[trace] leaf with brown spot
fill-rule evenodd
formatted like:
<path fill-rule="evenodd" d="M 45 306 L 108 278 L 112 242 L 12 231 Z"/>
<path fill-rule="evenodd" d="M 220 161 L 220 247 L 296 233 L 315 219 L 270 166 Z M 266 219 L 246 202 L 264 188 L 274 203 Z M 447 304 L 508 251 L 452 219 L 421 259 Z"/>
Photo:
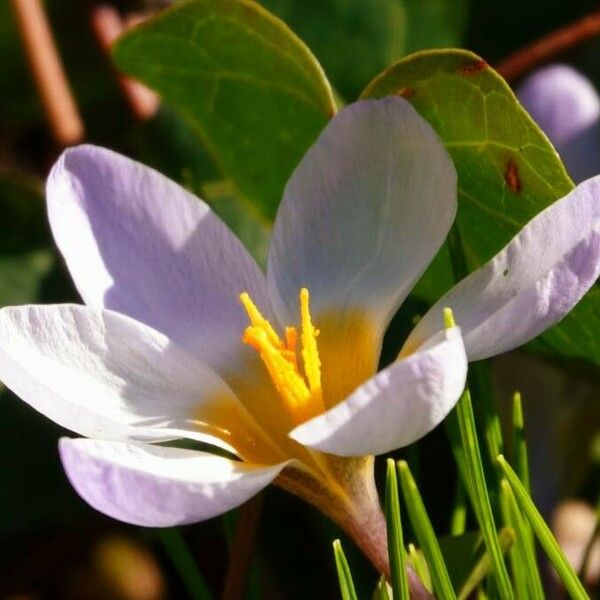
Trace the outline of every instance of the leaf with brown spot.
<path fill-rule="evenodd" d="M 397 90 L 396 95 L 403 97 L 407 99 L 411 98 L 414 94 L 415 92 L 414 88 L 408 87 L 405 86 Z"/>
<path fill-rule="evenodd" d="M 362 94 L 363 99 L 398 94 L 398 90 L 409 88 L 415 91 L 410 103 L 434 127 L 455 163 L 458 175 L 458 206 L 457 223 L 465 249 L 469 269 L 473 270 L 483 264 L 503 248 L 526 223 L 547 206 L 573 189 L 573 185 L 552 145 L 531 118 L 520 105 L 506 82 L 483 60 L 471 52 L 460 50 L 437 50 L 418 53 L 404 59 L 377 77 Z M 600 298 L 600 288 L 596 285 L 566 318 L 543 335 L 537 345 L 547 351 L 600 364 L 600 312 L 597 308 Z M 447 247 L 443 247 L 415 290 L 415 294 L 429 302 L 434 301 L 453 284 Z"/>
<path fill-rule="evenodd" d="M 522 184 L 520 178 L 518 168 L 516 163 L 513 159 L 509 159 L 506 168 L 504 177 L 506 184 L 512 193 L 520 193 L 522 188 Z"/>
<path fill-rule="evenodd" d="M 457 73 L 461 75 L 467 76 L 471 76 L 476 75 L 480 73 L 485 70 L 488 65 L 486 61 L 482 59 L 479 59 L 475 61 L 466 65 L 461 66 L 457 69 Z"/>

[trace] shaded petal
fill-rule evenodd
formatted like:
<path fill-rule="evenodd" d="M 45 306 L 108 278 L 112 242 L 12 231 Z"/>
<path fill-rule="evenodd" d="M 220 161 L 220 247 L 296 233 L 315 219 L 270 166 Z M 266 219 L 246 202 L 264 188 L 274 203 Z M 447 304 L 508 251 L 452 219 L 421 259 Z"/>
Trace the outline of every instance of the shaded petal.
<path fill-rule="evenodd" d="M 237 298 L 242 291 L 249 291 L 257 303 L 268 313 L 268 302 L 262 272 L 238 240 L 203 202 L 154 170 L 108 150 L 92 146 L 81 146 L 65 152 L 51 171 L 47 186 L 48 211 L 53 233 L 79 291 L 87 304 L 111 309 L 128 315 L 155 328 L 185 347 L 199 353 L 203 360 L 214 367 L 227 363 L 241 350 L 240 337 L 248 322 Z"/>
<path fill-rule="evenodd" d="M 450 158 L 431 126 L 403 98 L 391 97 L 385 99 L 360 101 L 339 112 L 330 122 L 295 171 L 287 185 L 276 220 L 268 260 L 267 279 L 273 302 L 282 322 L 297 321 L 298 290 L 306 286 L 311 292 L 311 306 L 322 341 L 333 349 L 333 354 L 322 356 L 324 369 L 335 362 L 335 350 L 345 345 L 361 350 L 360 365 L 345 364 L 346 374 L 359 373 L 350 389 L 375 372 L 382 338 L 391 317 L 430 262 L 445 239 L 456 213 L 456 173 Z"/>
<path fill-rule="evenodd" d="M 126 316 L 110 311 L 74 305 L 8 307 L 0 310 L 0 379 L 14 392 L 33 407 L 62 426 L 85 436 L 118 439 L 158 441 L 178 437 L 198 439 L 237 451 L 238 441 L 244 450 L 247 436 L 260 440 L 261 433 L 227 385 L 206 365 L 160 333 Z"/>
<path fill-rule="evenodd" d="M 517 94 L 523 105 L 552 141 L 564 162 L 569 172 L 576 181 L 581 181 L 600 171 L 600 97 L 591 82 L 583 75 L 568 65 L 555 64 L 541 68 L 524 80 L 517 90 Z"/>
<path fill-rule="evenodd" d="M 345 400 L 323 414 L 299 426 L 290 433 L 291 437 L 302 444 L 321 451 L 342 456 L 358 456 L 368 454 L 382 454 L 407 445 L 421 438 L 439 424 L 453 408 L 464 388 L 467 371 L 467 360 L 459 328 L 452 328 L 437 333 L 415 353 L 405 359 L 398 360 L 358 388 Z"/>
<path fill-rule="evenodd" d="M 461 281 L 436 303 L 419 322 L 409 337 L 401 353 L 405 355 L 413 351 L 442 325 L 442 307 L 451 307 L 457 324 L 461 327 L 469 360 L 483 359 L 510 350 L 527 342 L 564 317 L 594 283 L 600 274 L 600 176 L 581 184 L 569 194 L 553 204 L 532 219 L 510 243 L 489 262 Z"/>
<path fill-rule="evenodd" d="M 116 519 L 137 525 L 153 527 L 165 527 L 191 523 L 211 518 L 240 505 L 275 479 L 287 463 L 266 467 L 235 461 L 196 451 L 146 445 L 83 439 L 62 438 L 59 445 L 62 462 L 70 482 L 76 490 L 92 507 Z"/>

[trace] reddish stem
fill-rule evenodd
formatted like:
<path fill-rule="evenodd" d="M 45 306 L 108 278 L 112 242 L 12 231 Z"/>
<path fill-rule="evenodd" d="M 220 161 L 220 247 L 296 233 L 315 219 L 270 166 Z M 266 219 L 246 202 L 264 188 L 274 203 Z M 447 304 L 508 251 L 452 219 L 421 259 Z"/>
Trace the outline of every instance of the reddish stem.
<path fill-rule="evenodd" d="M 535 42 L 519 50 L 495 66 L 496 70 L 508 81 L 515 81 L 539 65 L 546 62 L 569 49 L 582 43 L 600 34 L 600 10 L 589 15 L 564 27 L 554 31 Z"/>
<path fill-rule="evenodd" d="M 16 18 L 26 54 L 54 137 L 61 146 L 77 144 L 84 136 L 84 127 L 62 65 L 45 11 L 40 0 L 11 0 L 11 5 Z"/>

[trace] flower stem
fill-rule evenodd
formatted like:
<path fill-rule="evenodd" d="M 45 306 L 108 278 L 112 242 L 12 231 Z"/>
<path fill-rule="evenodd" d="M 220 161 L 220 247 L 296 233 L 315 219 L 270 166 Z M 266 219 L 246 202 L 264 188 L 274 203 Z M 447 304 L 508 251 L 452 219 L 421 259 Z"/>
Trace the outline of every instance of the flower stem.
<path fill-rule="evenodd" d="M 535 42 L 519 50 L 496 65 L 496 69 L 507 81 L 513 81 L 526 74 L 537 66 L 550 60 L 570 49 L 588 40 L 600 35 L 600 11 L 596 11 L 583 18 L 554 31 Z"/>

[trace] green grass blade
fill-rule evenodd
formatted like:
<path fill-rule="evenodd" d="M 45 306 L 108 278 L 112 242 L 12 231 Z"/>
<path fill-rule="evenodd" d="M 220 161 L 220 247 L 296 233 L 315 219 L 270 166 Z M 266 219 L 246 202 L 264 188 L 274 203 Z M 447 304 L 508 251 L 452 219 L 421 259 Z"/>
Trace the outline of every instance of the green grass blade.
<path fill-rule="evenodd" d="M 535 548 L 530 539 L 530 529 L 524 520 L 509 483 L 504 478 L 501 482 L 501 505 L 505 523 L 515 531 L 516 537 L 515 545 L 511 551 L 511 561 L 513 574 L 515 578 L 517 592 L 519 597 L 534 600 L 544 600 L 545 597 L 535 553 Z"/>
<path fill-rule="evenodd" d="M 350 569 L 339 539 L 333 542 L 334 553 L 342 600 L 357 600 L 356 593 Z"/>
<path fill-rule="evenodd" d="M 580 570 L 578 574 L 580 580 L 585 581 L 587 569 L 588 568 L 593 548 L 597 539 L 600 538 L 600 498 L 596 504 L 596 525 L 585 548 L 581 564 Z"/>
<path fill-rule="evenodd" d="M 528 598 L 529 588 L 526 566 L 523 553 L 523 541 L 517 532 L 513 516 L 510 511 L 508 499 L 505 490 L 501 487 L 500 497 L 499 497 L 502 520 L 506 526 L 512 528 L 515 532 L 516 541 L 508 553 L 509 561 L 515 595 L 518 600 L 525 600 Z"/>
<path fill-rule="evenodd" d="M 450 529 L 450 535 L 457 536 L 462 534 L 466 531 L 467 509 L 467 499 L 464 485 L 461 479 L 457 477 L 457 484 L 454 503 L 451 516 Z"/>
<path fill-rule="evenodd" d="M 156 529 L 158 536 L 162 543 L 165 550 L 189 594 L 193 600 L 212 600 L 212 595 L 210 590 L 199 569 L 197 564 L 180 531 L 176 528 Z"/>
<path fill-rule="evenodd" d="M 422 551 L 426 559 L 435 592 L 440 600 L 454 600 L 456 597 L 443 557 L 437 538 L 428 516 L 420 494 L 407 463 L 403 461 L 398 461 L 398 471 L 404 499 L 413 528 Z"/>
<path fill-rule="evenodd" d="M 545 552 L 570 596 L 576 600 L 589 600 L 587 593 L 554 537 L 535 506 L 531 498 L 515 472 L 510 466 L 502 455 L 497 457 L 497 461 L 512 490 L 521 509 L 527 518 Z"/>
<path fill-rule="evenodd" d="M 388 459 L 387 464 L 387 468 L 385 502 L 387 525 L 388 545 L 392 588 L 395 599 L 404 600 L 409 600 L 409 589 L 405 563 L 404 558 L 404 547 L 400 508 L 398 487 L 395 463 L 393 459 Z"/>
<path fill-rule="evenodd" d="M 373 600 L 392 600 L 394 599 L 390 596 L 388 584 L 384 577 L 381 577 L 378 582 L 373 596 Z"/>
<path fill-rule="evenodd" d="M 481 528 L 485 544 L 492 562 L 492 568 L 496 581 L 500 600 L 513 600 L 514 596 L 511 583 L 498 540 L 497 533 L 484 474 L 481 454 L 477 437 L 471 400 L 469 391 L 465 390 L 455 409 L 458 419 L 461 437 L 471 490 L 474 511 Z"/>
<path fill-rule="evenodd" d="M 423 555 L 418 552 L 414 544 L 410 543 L 408 545 L 408 554 L 412 566 L 417 576 L 428 591 L 432 593 L 433 589 L 430 574 L 424 559 Z"/>
<path fill-rule="evenodd" d="M 529 467 L 527 445 L 525 440 L 524 425 L 524 419 L 522 407 L 522 400 L 520 392 L 516 391 L 513 396 L 512 418 L 513 436 L 513 462 L 517 474 L 528 494 L 531 494 Z"/>
<path fill-rule="evenodd" d="M 466 600 L 471 597 L 474 591 L 491 569 L 491 560 L 488 552 L 486 550 L 477 562 L 465 582 L 461 585 L 458 596 L 458 600 Z M 503 552 L 507 551 L 514 544 L 515 536 L 513 529 L 506 528 L 501 530 L 498 536 L 498 541 Z"/>

